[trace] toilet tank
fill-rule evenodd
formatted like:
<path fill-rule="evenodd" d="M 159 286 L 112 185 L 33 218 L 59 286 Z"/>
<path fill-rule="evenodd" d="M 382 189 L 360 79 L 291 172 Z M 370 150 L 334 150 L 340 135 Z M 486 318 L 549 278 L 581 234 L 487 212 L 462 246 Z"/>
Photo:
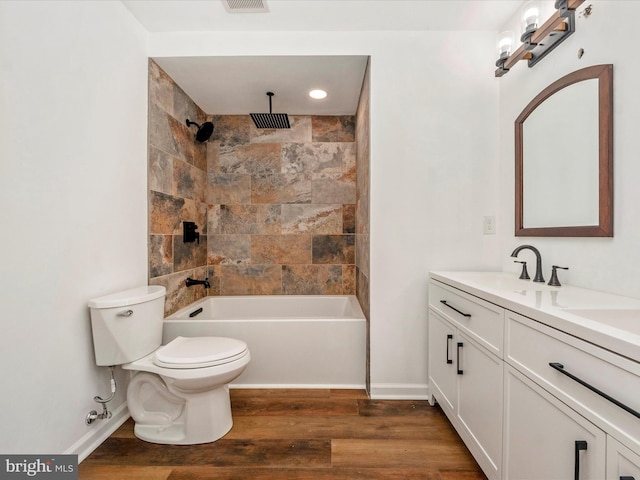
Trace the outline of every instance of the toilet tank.
<path fill-rule="evenodd" d="M 117 365 L 132 362 L 152 352 L 161 345 L 164 311 L 165 287 L 157 285 L 139 287 L 100 297 L 90 300 L 88 304 L 91 314 L 91 320 L 96 363 L 99 366 Z"/>

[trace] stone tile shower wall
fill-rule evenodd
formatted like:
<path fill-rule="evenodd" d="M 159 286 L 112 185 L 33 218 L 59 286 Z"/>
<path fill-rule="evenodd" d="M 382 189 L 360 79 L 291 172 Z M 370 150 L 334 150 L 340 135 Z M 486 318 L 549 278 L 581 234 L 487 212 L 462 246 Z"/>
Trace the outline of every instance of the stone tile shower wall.
<path fill-rule="evenodd" d="M 200 124 L 206 120 L 205 114 L 157 64 L 149 60 L 149 113 L 148 178 L 149 200 L 149 284 L 159 284 L 167 287 L 167 296 L 165 304 L 165 315 L 170 314 L 207 295 L 207 291 L 201 286 L 186 287 L 185 282 L 187 277 L 202 279 L 207 275 L 207 200 L 206 145 L 194 142 L 196 127 L 188 128 L 185 122 L 187 118 Z M 182 221 L 193 221 L 199 226 L 200 243 L 184 243 L 182 239 Z"/>
<path fill-rule="evenodd" d="M 290 116 L 292 128 L 287 130 L 257 130 L 248 115 L 212 116 L 215 127 L 214 135 L 207 144 L 208 260 L 210 278 L 215 294 L 228 295 L 295 294 L 356 294 L 355 255 L 356 154 L 355 137 L 355 116 Z"/>
<path fill-rule="evenodd" d="M 167 287 L 166 316 L 206 295 L 275 294 L 357 294 L 368 318 L 368 91 L 361 96 L 357 117 L 351 116 L 290 116 L 291 130 L 257 130 L 248 115 L 208 117 L 156 63 L 149 60 L 149 283 Z M 194 142 L 195 127 L 186 128 L 186 118 L 201 123 L 209 119 L 215 123 L 214 135 L 205 145 Z M 200 244 L 182 242 L 182 221 L 196 221 L 201 235 Z M 207 291 L 202 286 L 186 287 L 185 281 L 188 276 L 200 279 L 209 277 L 212 287 Z M 356 131 L 367 138 L 356 143 Z"/>

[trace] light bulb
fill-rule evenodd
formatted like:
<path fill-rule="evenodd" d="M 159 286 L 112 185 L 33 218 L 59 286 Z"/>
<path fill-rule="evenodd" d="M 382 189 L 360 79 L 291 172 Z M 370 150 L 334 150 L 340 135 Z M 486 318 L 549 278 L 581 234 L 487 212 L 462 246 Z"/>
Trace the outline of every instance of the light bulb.
<path fill-rule="evenodd" d="M 523 34 L 534 30 L 538 28 L 539 13 L 539 9 L 537 5 L 533 2 L 528 2 L 523 8 L 522 20 L 523 26 Z"/>
<path fill-rule="evenodd" d="M 503 31 L 499 36 L 497 45 L 499 58 L 506 58 L 512 53 L 514 44 L 514 32 L 510 31 Z"/>
<path fill-rule="evenodd" d="M 323 99 L 327 97 L 327 92 L 323 90 L 319 89 L 314 89 L 309 92 L 309 96 L 312 98 L 317 99 Z"/>

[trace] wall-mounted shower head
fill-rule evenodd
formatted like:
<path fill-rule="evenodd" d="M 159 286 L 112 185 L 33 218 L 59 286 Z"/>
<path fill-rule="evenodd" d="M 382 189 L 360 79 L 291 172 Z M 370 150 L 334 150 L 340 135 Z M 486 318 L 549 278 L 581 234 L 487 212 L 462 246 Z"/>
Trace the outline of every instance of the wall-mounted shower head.
<path fill-rule="evenodd" d="M 266 94 L 269 98 L 269 104 L 270 114 L 263 114 L 251 113 L 250 115 L 257 128 L 262 129 L 287 129 L 291 128 L 287 114 L 272 114 L 272 98 L 275 94 L 272 92 L 267 92 Z"/>
<path fill-rule="evenodd" d="M 201 125 L 186 119 L 186 124 L 189 128 L 192 124 L 198 127 L 195 139 L 199 142 L 202 143 L 208 140 L 211 136 L 214 130 L 214 126 L 212 122 L 206 122 Z"/>

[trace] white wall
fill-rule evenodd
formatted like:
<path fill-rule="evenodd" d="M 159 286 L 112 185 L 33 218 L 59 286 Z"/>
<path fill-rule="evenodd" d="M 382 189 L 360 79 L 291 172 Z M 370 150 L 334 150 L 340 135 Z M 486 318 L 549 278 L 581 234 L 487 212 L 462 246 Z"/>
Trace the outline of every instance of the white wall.
<path fill-rule="evenodd" d="M 593 14 L 589 17 L 577 16 L 576 32 L 533 68 L 527 68 L 525 61 L 518 64 L 500 80 L 500 186 L 501 212 L 499 222 L 504 228 L 500 231 L 503 268 L 507 271 L 518 271 L 508 254 L 518 245 L 531 242 L 542 252 L 545 278 L 550 279 L 551 265 L 567 266 L 571 270 L 559 272 L 561 282 L 640 298 L 640 190 L 637 183 L 640 178 L 640 162 L 637 155 L 640 150 L 640 97 L 638 90 L 640 72 L 633 32 L 640 14 L 640 2 L 600 1 L 586 2 L 593 5 Z M 514 237 L 514 120 L 534 96 L 550 83 L 575 70 L 592 65 L 613 63 L 614 87 L 614 238 L 538 238 Z M 523 252 L 519 255 L 533 263 L 533 257 L 527 252 Z M 577 53 L 580 48 L 584 48 L 585 55 L 579 60 Z"/>
<path fill-rule="evenodd" d="M 313 55 L 371 55 L 371 382 L 373 397 L 420 397 L 426 395 L 427 371 L 427 281 L 429 269 L 500 269 L 498 236 L 482 236 L 482 215 L 497 215 L 498 207 L 497 81 L 493 77 L 495 33 L 430 32 L 245 32 L 241 33 L 159 33 L 150 35 L 150 56 Z"/>
<path fill-rule="evenodd" d="M 550 264 L 567 265 L 564 282 L 636 296 L 640 290 L 640 224 L 637 220 L 640 136 L 640 97 L 636 91 L 638 72 L 633 37 L 640 2 L 593 1 L 594 13 L 589 19 L 578 19 L 577 33 L 531 70 L 520 64 L 502 79 L 493 79 L 495 34 L 439 32 L 296 32 L 193 34 L 152 34 L 149 56 L 234 55 L 371 55 L 371 271 L 372 385 L 374 396 L 417 397 L 426 393 L 426 286 L 429 269 L 516 269 L 508 256 L 512 248 L 526 241 L 538 245 L 544 256 L 547 277 Z M 85 427 L 84 415 L 96 407 L 92 395 L 106 393 L 106 370 L 94 367 L 87 300 L 93 296 L 146 283 L 146 34 L 119 2 L 5 2 L 0 2 L 0 208 L 2 263 L 0 290 L 4 309 L 0 350 L 5 394 L 0 401 L 0 451 L 30 453 L 81 451 L 102 426 Z M 516 239 L 513 235 L 513 120 L 532 97 L 553 80 L 575 69 L 598 63 L 614 63 L 615 93 L 615 235 L 613 239 Z M 497 214 L 498 236 L 482 236 L 482 216 Z M 575 54 L 581 46 L 587 52 L 580 61 Z M 113 405 L 123 404 L 123 391 Z"/>
<path fill-rule="evenodd" d="M 92 297 L 147 283 L 146 212 L 147 34 L 120 2 L 42 2 L 2 1 L 0 5 L 0 211 L 2 261 L 0 283 L 2 309 L 0 343 L 3 388 L 0 403 L 0 453 L 78 453 L 89 446 L 109 422 L 85 426 L 84 417 L 92 409 L 100 410 L 92 396 L 109 394 L 107 369 L 95 367 L 87 301 Z M 109 407 L 117 409 L 124 399 L 123 390 Z"/>

